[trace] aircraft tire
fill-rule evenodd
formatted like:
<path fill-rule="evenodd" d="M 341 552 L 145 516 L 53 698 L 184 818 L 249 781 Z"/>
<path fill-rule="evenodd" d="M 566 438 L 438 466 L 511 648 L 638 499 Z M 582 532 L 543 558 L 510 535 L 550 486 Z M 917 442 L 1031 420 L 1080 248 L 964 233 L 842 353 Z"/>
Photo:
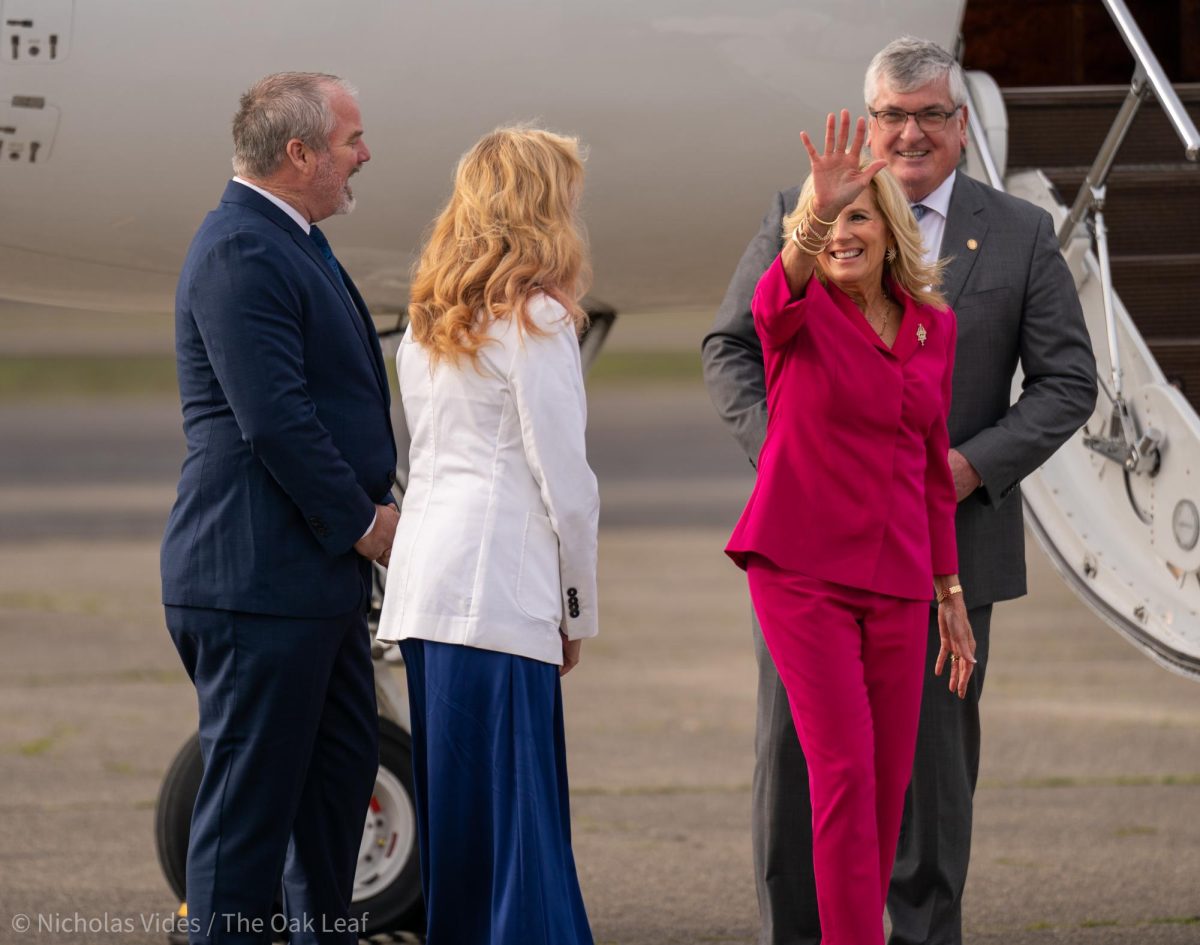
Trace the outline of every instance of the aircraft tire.
<path fill-rule="evenodd" d="M 351 912 L 354 917 L 366 916 L 364 935 L 397 931 L 424 932 L 424 905 L 422 896 L 413 789 L 412 747 L 409 733 L 391 721 L 381 717 L 379 723 L 380 769 L 368 816 L 367 831 L 377 830 L 378 849 L 384 852 L 385 861 L 378 866 L 375 878 L 371 879 L 365 853 L 361 853 L 355 883 Z"/>
<path fill-rule="evenodd" d="M 365 830 L 373 836 L 364 836 L 356 877 L 351 912 L 353 918 L 367 917 L 359 937 L 398 931 L 423 931 L 424 921 L 412 789 L 412 756 L 410 735 L 389 720 L 380 718 L 380 769 Z M 185 742 L 167 771 L 159 791 L 155 821 L 156 846 L 161 868 L 171 889 L 181 901 L 186 899 L 186 858 L 192 810 L 204 767 L 197 733 Z"/>
<path fill-rule="evenodd" d="M 186 898 L 186 859 L 192 811 L 203 771 L 203 765 L 198 732 L 185 742 L 170 765 L 161 785 L 156 805 L 155 826 L 156 847 L 161 868 L 173 893 L 182 901 Z"/>

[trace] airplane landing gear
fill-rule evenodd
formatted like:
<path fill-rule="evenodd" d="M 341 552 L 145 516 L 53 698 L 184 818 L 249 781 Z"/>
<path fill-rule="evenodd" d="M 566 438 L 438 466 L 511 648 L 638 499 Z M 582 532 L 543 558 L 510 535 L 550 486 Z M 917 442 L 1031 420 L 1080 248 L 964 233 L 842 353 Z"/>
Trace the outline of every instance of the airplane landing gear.
<path fill-rule="evenodd" d="M 364 937 L 400 930 L 420 930 L 423 920 L 415 812 L 411 795 L 412 775 L 411 741 L 408 733 L 387 718 L 380 717 L 380 765 L 362 839 L 354 885 L 351 912 L 353 918 L 366 917 Z M 156 811 L 155 830 L 158 858 L 170 887 L 182 901 L 186 896 L 186 859 L 192 811 L 203 768 L 198 735 L 193 735 L 181 748 L 161 784 Z"/>

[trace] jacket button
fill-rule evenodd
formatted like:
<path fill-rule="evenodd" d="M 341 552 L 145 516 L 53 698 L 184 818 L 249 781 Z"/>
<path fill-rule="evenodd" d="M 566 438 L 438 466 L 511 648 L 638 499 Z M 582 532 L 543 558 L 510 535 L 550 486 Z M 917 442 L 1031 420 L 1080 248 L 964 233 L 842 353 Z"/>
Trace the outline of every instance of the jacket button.
<path fill-rule="evenodd" d="M 569 598 L 573 598 L 577 597 L 577 589 L 572 587 L 567 589 L 567 594 Z"/>

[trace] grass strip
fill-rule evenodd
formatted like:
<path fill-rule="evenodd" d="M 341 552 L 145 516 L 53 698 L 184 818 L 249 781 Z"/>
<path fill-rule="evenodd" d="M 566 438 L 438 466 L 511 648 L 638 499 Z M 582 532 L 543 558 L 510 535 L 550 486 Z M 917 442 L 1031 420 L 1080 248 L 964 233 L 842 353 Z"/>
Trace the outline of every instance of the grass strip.
<path fill-rule="evenodd" d="M 0 402 L 17 402 L 96 397 L 176 397 L 178 391 L 174 356 L 159 354 L 114 356 L 67 355 L 59 356 L 0 356 Z M 603 386 L 648 383 L 701 383 L 702 371 L 698 351 L 615 351 L 600 354 L 588 375 L 588 383 Z M 394 363 L 389 359 L 387 370 L 394 389 L 395 382 Z"/>
<path fill-rule="evenodd" d="M 702 381 L 702 369 L 699 351 L 621 351 L 601 352 L 589 371 L 588 378 L 589 383 L 605 385 L 632 382 L 645 382 L 698 383 Z"/>
<path fill-rule="evenodd" d="M 178 396 L 174 357 L 168 355 L 147 354 L 143 355 L 109 356 L 70 355 L 48 357 L 44 356 L 0 356 L 0 402 L 8 402 L 85 397 Z"/>

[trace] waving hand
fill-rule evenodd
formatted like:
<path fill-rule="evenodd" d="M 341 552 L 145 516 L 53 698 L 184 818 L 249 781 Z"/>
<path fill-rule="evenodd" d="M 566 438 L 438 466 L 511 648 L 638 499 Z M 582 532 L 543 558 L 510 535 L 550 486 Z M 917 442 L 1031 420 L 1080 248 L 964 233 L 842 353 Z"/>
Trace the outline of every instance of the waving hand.
<path fill-rule="evenodd" d="M 819 154 L 806 132 L 801 131 L 800 138 L 811 159 L 814 191 L 814 212 L 823 220 L 832 220 L 862 192 L 876 173 L 887 165 L 886 160 L 878 159 L 865 167 L 861 167 L 861 153 L 866 133 L 866 121 L 862 116 L 857 119 L 853 141 L 850 142 L 850 112 L 844 108 L 840 113 L 840 120 L 832 112 L 827 116 L 824 153 Z"/>
<path fill-rule="evenodd" d="M 881 159 L 874 161 L 865 167 L 861 167 L 861 154 L 866 132 L 865 118 L 857 119 L 854 137 L 850 143 L 850 112 L 843 108 L 839 118 L 832 113 L 827 116 L 824 152 L 819 155 L 806 132 L 801 132 L 801 140 L 811 159 L 814 197 L 810 210 L 785 243 L 780 257 L 792 296 L 800 298 L 816 264 L 816 258 L 828 245 L 833 236 L 837 219 L 846 206 L 852 203 L 887 162 Z"/>

